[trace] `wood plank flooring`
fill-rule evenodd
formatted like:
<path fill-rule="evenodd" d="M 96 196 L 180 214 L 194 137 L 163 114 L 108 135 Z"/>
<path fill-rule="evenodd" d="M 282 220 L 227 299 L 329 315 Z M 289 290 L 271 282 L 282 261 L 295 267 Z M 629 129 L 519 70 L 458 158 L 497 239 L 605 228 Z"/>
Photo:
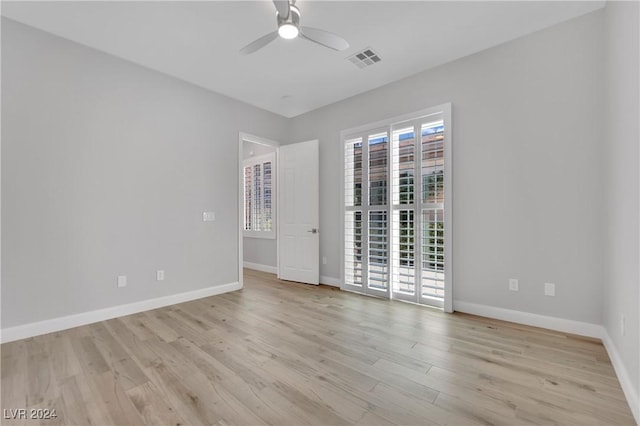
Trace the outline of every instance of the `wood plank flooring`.
<path fill-rule="evenodd" d="M 56 409 L 57 418 L 50 420 L 2 420 L 2 424 L 134 425 L 143 424 L 172 425 L 304 425 L 522 425 L 533 424 L 630 425 L 635 424 L 604 347 L 599 341 L 462 314 L 449 315 L 424 307 L 352 294 L 324 286 L 317 287 L 276 280 L 273 275 L 246 270 L 243 290 L 1 345 L 2 409 Z"/>

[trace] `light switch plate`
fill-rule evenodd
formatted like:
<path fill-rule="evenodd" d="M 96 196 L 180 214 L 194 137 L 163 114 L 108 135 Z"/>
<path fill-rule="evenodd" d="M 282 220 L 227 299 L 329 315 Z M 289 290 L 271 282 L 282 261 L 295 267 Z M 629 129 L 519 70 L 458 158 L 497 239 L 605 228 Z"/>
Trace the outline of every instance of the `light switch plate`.
<path fill-rule="evenodd" d="M 127 277 L 125 276 L 118 276 L 117 283 L 117 285 L 119 288 L 128 286 L 127 285 Z"/>
<path fill-rule="evenodd" d="M 555 284 L 553 283 L 545 283 L 544 288 L 544 292 L 545 296 L 555 296 Z"/>
<path fill-rule="evenodd" d="M 512 291 L 519 291 L 519 284 L 517 279 L 509 279 L 509 290 Z"/>
<path fill-rule="evenodd" d="M 157 270 L 157 281 L 163 281 L 165 278 L 165 274 L 164 270 Z"/>

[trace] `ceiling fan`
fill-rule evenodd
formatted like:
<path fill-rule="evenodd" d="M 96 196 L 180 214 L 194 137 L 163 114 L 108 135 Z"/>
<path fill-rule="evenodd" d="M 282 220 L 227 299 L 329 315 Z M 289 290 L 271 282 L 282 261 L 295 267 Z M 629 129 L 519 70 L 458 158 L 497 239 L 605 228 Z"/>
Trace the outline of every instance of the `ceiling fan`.
<path fill-rule="evenodd" d="M 295 5 L 295 0 L 272 0 L 278 13 L 276 14 L 278 30 L 273 32 L 259 38 L 246 46 L 240 50 L 241 54 L 246 55 L 254 52 L 262 48 L 274 40 L 279 36 L 285 39 L 292 39 L 299 36 L 310 41 L 337 51 L 342 51 L 349 48 L 349 43 L 338 35 L 319 29 L 299 25 L 300 17 L 300 11 Z"/>

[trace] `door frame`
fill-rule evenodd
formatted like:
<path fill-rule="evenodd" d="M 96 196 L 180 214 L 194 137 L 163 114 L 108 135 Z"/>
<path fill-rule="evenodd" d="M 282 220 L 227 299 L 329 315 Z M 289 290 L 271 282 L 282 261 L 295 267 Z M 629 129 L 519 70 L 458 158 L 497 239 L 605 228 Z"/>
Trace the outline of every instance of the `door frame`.
<path fill-rule="evenodd" d="M 341 284 L 341 290 L 354 291 L 345 285 L 345 255 L 344 238 L 345 214 L 344 203 L 345 199 L 344 152 L 345 141 L 354 135 L 364 134 L 372 129 L 383 128 L 391 129 L 394 124 L 416 120 L 426 116 L 441 113 L 445 127 L 445 142 L 444 147 L 445 163 L 444 178 L 446 207 L 444 212 L 445 234 L 445 297 L 443 303 L 443 311 L 449 313 L 453 312 L 453 206 L 453 146 L 452 103 L 445 103 L 432 107 L 382 120 L 361 125 L 340 131 L 339 138 L 339 151 L 341 156 L 340 193 L 340 232 L 342 237 L 340 250 Z M 393 294 L 390 283 L 389 284 L 389 293 Z M 393 213 L 393 207 L 388 210 Z M 416 288 L 416 293 L 422 290 Z M 391 155 L 391 148 L 388 153 Z M 368 283 L 363 283 L 364 287 Z"/>
<path fill-rule="evenodd" d="M 244 169 L 243 164 L 244 160 L 243 143 L 248 142 L 273 147 L 275 148 L 276 168 L 276 173 L 279 173 L 279 152 L 280 142 L 272 140 L 241 131 L 238 136 L 238 183 L 237 187 L 238 207 L 237 217 L 238 219 L 237 225 L 238 233 L 238 281 L 240 288 L 243 288 L 243 262 L 243 241 L 244 235 L 243 228 L 239 225 L 243 223 L 244 217 L 244 199 L 241 195 L 244 190 Z M 277 247 L 276 254 L 276 269 L 279 269 L 279 244 L 280 242 L 278 234 L 279 228 L 279 219 L 280 209 L 276 206 L 276 243 Z M 280 179 L 276 178 L 276 193 L 278 198 L 280 193 Z"/>

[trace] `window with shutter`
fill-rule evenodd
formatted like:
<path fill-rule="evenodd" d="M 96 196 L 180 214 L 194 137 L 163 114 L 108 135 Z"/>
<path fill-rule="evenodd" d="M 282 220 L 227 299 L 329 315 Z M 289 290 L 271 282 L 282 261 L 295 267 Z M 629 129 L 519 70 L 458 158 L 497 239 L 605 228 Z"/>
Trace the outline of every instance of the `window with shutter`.
<path fill-rule="evenodd" d="M 244 170 L 244 237 L 270 238 L 275 238 L 275 225 L 274 221 L 275 217 L 275 153 L 272 153 L 256 157 L 245 160 L 243 164 Z"/>
<path fill-rule="evenodd" d="M 363 151 L 362 138 L 356 138 L 345 142 L 344 165 L 345 169 L 344 179 L 345 209 L 344 230 L 345 234 L 344 238 L 345 266 L 345 281 L 354 286 L 359 287 L 363 286 L 363 272 L 362 265 L 363 257 L 362 208 Z"/>
<path fill-rule="evenodd" d="M 344 289 L 441 307 L 451 311 L 450 289 L 451 279 L 450 204 L 446 204 L 451 198 L 451 141 L 446 131 L 450 126 L 450 104 L 423 111 L 412 119 L 392 120 L 383 126 L 351 133 L 343 131 L 344 154 Z"/>

